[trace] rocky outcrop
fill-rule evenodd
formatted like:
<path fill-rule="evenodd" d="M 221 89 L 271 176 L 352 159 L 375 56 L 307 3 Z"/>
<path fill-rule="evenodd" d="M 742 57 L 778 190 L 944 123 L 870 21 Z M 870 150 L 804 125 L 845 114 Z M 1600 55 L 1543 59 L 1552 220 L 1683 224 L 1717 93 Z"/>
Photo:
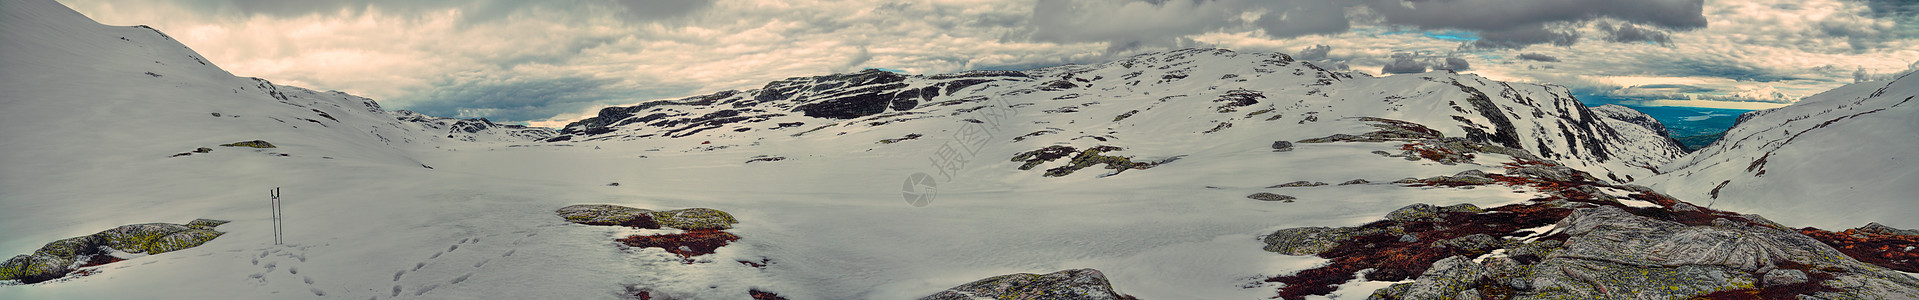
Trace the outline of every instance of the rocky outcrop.
<path fill-rule="evenodd" d="M 1136 298 L 1115 292 L 1106 278 L 1100 271 L 1093 269 L 1074 269 L 1045 274 L 1037 274 L 1023 273 L 997 276 L 980 280 L 965 284 L 921 298 L 921 300 L 960 300 L 983 299 L 1028 300 L 1138 300 Z"/>
<path fill-rule="evenodd" d="M 198 246 L 224 234 L 211 229 L 229 221 L 198 219 L 185 224 L 156 223 L 125 225 L 94 234 L 51 242 L 31 254 L 16 256 L 0 264 L 0 280 L 18 280 L 24 283 L 36 283 L 60 278 L 79 268 L 122 260 L 112 256 L 111 252 L 116 251 L 135 254 L 160 254 Z"/>
<path fill-rule="evenodd" d="M 1295 197 L 1265 192 L 1252 194 L 1247 196 L 1247 198 L 1263 201 L 1269 201 L 1292 202 L 1297 199 Z"/>
<path fill-rule="evenodd" d="M 1793 298 L 1801 295 L 1824 299 L 1919 298 L 1919 281 L 1878 266 L 1862 263 L 1797 232 L 1718 218 L 1713 226 L 1693 226 L 1640 216 L 1611 205 L 1579 209 L 1558 224 L 1558 234 L 1569 235 L 1564 244 L 1535 261 L 1495 255 L 1482 256 L 1478 262 L 1467 256 L 1453 256 L 1437 262 L 1414 282 L 1400 284 L 1375 292 L 1374 299 L 1422 299 L 1478 297 L 1526 299 L 1661 299 L 1755 295 L 1770 299 Z"/>
<path fill-rule="evenodd" d="M 707 208 L 691 208 L 663 211 L 658 211 L 607 204 L 584 204 L 562 207 L 554 212 L 568 222 L 587 225 L 620 226 L 646 229 L 675 228 L 686 232 L 648 235 L 633 235 L 615 240 L 626 246 L 640 248 L 659 248 L 669 253 L 680 256 L 683 263 L 690 264 L 697 262 L 692 257 L 715 253 L 717 249 L 742 238 L 740 236 L 723 231 L 738 223 L 737 219 L 723 211 Z"/>
<path fill-rule="evenodd" d="M 244 141 L 219 145 L 226 147 L 240 147 L 263 148 L 276 148 L 276 146 L 270 143 L 263 140 L 254 140 L 250 141 Z"/>
<path fill-rule="evenodd" d="M 1499 184 L 1537 189 L 1549 196 L 1528 202 L 1484 209 L 1468 205 L 1442 207 L 1417 203 L 1391 212 L 1381 221 L 1353 227 L 1311 227 L 1282 229 L 1265 237 L 1267 251 L 1290 255 L 1313 255 L 1332 260 L 1326 265 L 1264 280 L 1281 284 L 1278 297 L 1290 300 L 1332 293 L 1338 285 L 1360 276 L 1372 281 L 1406 281 L 1375 291 L 1370 299 L 1683 299 L 1687 298 L 1838 299 L 1919 298 L 1919 281 L 1889 269 L 1907 266 L 1898 252 L 1919 241 L 1919 236 L 1898 235 L 1909 232 L 1883 226 L 1869 226 L 1838 233 L 1786 227 L 1757 216 L 1701 208 L 1641 186 L 1604 184 L 1586 173 L 1550 162 L 1525 160 L 1505 164 L 1505 175 L 1469 171 L 1449 177 L 1483 177 Z M 1621 203 L 1627 200 L 1654 204 L 1631 206 Z M 1623 197 L 1601 190 L 1629 192 Z"/>
<path fill-rule="evenodd" d="M 692 208 L 664 211 L 657 211 L 614 205 L 600 204 L 571 205 L 557 210 L 556 214 L 569 222 L 590 225 L 623 226 L 651 229 L 666 227 L 687 230 L 719 230 L 730 229 L 732 224 L 739 223 L 734 217 L 723 211 L 706 208 Z"/>

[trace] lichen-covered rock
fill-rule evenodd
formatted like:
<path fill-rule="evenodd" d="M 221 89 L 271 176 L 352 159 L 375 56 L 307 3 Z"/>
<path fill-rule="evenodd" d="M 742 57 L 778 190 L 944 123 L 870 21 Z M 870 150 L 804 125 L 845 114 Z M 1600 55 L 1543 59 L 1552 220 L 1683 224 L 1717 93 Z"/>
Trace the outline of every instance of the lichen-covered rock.
<path fill-rule="evenodd" d="M 660 227 L 649 214 L 650 210 L 615 205 L 599 204 L 584 204 L 564 207 L 554 211 L 566 221 L 580 224 L 591 225 L 630 226 L 642 228 L 656 229 Z"/>
<path fill-rule="evenodd" d="M 19 280 L 24 283 L 35 283 L 60 278 L 91 257 L 102 255 L 111 255 L 107 251 L 114 250 L 130 253 L 159 254 L 199 246 L 224 234 L 211 229 L 228 221 L 198 219 L 187 225 L 160 223 L 125 225 L 90 235 L 64 239 L 48 243 L 31 254 L 16 256 L 0 264 L 0 280 Z"/>
<path fill-rule="evenodd" d="M 1333 248 L 1340 242 L 1350 239 L 1355 236 L 1366 235 L 1374 232 L 1368 230 L 1350 227 L 1335 228 L 1323 227 L 1302 227 L 1282 229 L 1264 237 L 1263 242 L 1268 245 L 1263 250 L 1288 255 L 1315 255 Z"/>
<path fill-rule="evenodd" d="M 1264 201 L 1270 201 L 1293 202 L 1297 198 L 1290 196 L 1265 192 L 1261 192 L 1246 196 L 1247 198 Z"/>
<path fill-rule="evenodd" d="M 1483 234 L 1473 234 L 1467 236 L 1443 240 L 1434 242 L 1434 246 L 1458 249 L 1474 253 L 1481 253 L 1495 249 L 1506 247 L 1506 241 Z"/>
<path fill-rule="evenodd" d="M 1809 280 L 1808 276 L 1804 271 L 1789 269 L 1775 269 L 1765 273 L 1763 277 L 1763 281 L 1766 286 L 1779 286 L 1803 283 Z"/>
<path fill-rule="evenodd" d="M 251 141 L 244 141 L 226 144 L 222 144 L 221 146 L 230 147 L 240 147 L 263 148 L 276 148 L 276 146 L 270 143 L 263 140 L 255 140 Z"/>
<path fill-rule="evenodd" d="M 1829 299 L 1919 299 L 1919 280 L 1853 259 L 1809 237 L 1793 232 L 1729 217 L 1698 225 L 1689 225 L 1637 215 L 1612 205 L 1577 209 L 1554 226 L 1567 237 L 1564 242 L 1549 240 L 1506 246 L 1508 258 L 1488 258 L 1484 264 L 1461 264 L 1467 256 L 1457 256 L 1436 262 L 1417 281 L 1375 291 L 1375 299 L 1439 299 L 1472 296 L 1511 299 L 1639 299 L 1738 298 L 1764 294 L 1792 298 L 1801 295 Z M 1435 243 L 1447 247 L 1458 247 L 1492 239 L 1469 236 Z M 1497 292 L 1490 295 L 1462 293 L 1473 290 Z M 1437 208 L 1421 206 L 1410 211 L 1433 211 Z"/>
<path fill-rule="evenodd" d="M 150 223 L 120 226 L 94 235 L 105 246 L 131 253 L 159 254 L 197 246 L 217 237 L 223 233 L 206 229 L 200 229 L 178 224 L 158 223 Z"/>
<path fill-rule="evenodd" d="M 1369 299 L 1461 299 L 1461 292 L 1471 291 L 1480 280 L 1489 274 L 1480 264 L 1465 256 L 1453 256 L 1437 261 L 1414 282 L 1395 284 L 1391 287 L 1375 291 Z M 1479 294 L 1475 291 L 1469 299 L 1477 299 Z"/>
<path fill-rule="evenodd" d="M 230 222 L 231 221 L 206 219 L 196 219 L 186 224 L 187 227 L 198 229 L 210 229 Z"/>
<path fill-rule="evenodd" d="M 665 211 L 659 211 L 646 213 L 662 226 L 686 230 L 719 230 L 730 229 L 732 224 L 739 223 L 734 217 L 723 211 L 707 208 L 689 208 L 684 209 Z"/>
<path fill-rule="evenodd" d="M 1285 183 L 1277 185 L 1269 186 L 1266 188 L 1277 188 L 1300 187 L 1307 187 L 1324 186 L 1329 184 L 1323 182 L 1303 181 L 1297 181 L 1293 182 Z"/>
<path fill-rule="evenodd" d="M 1402 222 L 1425 221 L 1436 221 L 1443 220 L 1443 213 L 1480 213 L 1485 211 L 1473 204 L 1467 203 L 1459 204 L 1445 207 L 1441 207 L 1422 203 L 1417 203 L 1396 210 L 1390 213 L 1385 217 L 1389 220 Z"/>
<path fill-rule="evenodd" d="M 1137 299 L 1132 297 L 1115 292 L 1108 281 L 1100 271 L 1092 269 L 1075 269 L 1046 274 L 1036 274 L 1024 273 L 996 276 L 965 284 L 921 298 L 921 300 L 961 300 L 984 299 L 1019 300 L 1108 300 Z"/>
<path fill-rule="evenodd" d="M 25 283 L 36 283 L 58 278 L 70 271 L 69 267 L 75 264 L 75 260 L 71 258 L 65 258 L 39 253 L 28 255 L 18 255 L 0 264 L 0 280 L 19 280 Z"/>

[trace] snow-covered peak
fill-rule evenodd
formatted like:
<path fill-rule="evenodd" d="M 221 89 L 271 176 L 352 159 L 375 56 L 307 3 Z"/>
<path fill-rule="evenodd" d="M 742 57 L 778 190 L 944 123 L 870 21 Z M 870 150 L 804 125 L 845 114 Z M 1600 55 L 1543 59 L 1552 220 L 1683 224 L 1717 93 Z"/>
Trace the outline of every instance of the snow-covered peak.
<path fill-rule="evenodd" d="M 1681 198 L 1712 204 L 1717 208 L 1761 214 L 1789 224 L 1800 224 L 1826 228 L 1851 228 L 1873 220 L 1895 227 L 1919 227 L 1919 207 L 1912 205 L 1913 195 L 1919 195 L 1919 139 L 1919 104 L 1912 101 L 1919 92 L 1919 75 L 1910 72 L 1891 81 L 1856 83 L 1815 95 L 1782 108 L 1750 112 L 1719 141 L 1659 169 L 1665 174 L 1644 182 Z"/>

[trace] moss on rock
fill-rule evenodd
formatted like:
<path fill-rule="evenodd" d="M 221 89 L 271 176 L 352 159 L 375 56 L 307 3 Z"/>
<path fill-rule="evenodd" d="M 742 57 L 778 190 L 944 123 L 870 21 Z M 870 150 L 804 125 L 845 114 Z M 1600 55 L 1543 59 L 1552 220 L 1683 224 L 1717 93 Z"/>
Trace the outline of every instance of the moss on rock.
<path fill-rule="evenodd" d="M 601 204 L 584 204 L 564 207 L 554 211 L 561 217 L 569 222 L 588 225 L 626 226 L 653 229 L 659 228 L 659 226 L 648 213 L 653 212 L 649 210 L 615 205 Z"/>
<path fill-rule="evenodd" d="M 160 223 L 125 225 L 90 235 L 64 239 L 48 243 L 30 255 L 19 255 L 0 264 L 0 280 L 19 280 L 24 283 L 36 283 L 63 277 L 82 262 L 101 259 L 96 256 L 108 255 L 109 249 L 131 253 L 158 254 L 196 247 L 214 239 L 224 234 L 211 229 L 228 221 L 198 219 L 187 225 Z"/>
<path fill-rule="evenodd" d="M 719 230 L 730 229 L 732 224 L 738 224 L 737 219 L 723 211 L 707 208 L 689 208 L 676 210 L 650 212 L 649 215 L 662 226 L 686 230 Z"/>

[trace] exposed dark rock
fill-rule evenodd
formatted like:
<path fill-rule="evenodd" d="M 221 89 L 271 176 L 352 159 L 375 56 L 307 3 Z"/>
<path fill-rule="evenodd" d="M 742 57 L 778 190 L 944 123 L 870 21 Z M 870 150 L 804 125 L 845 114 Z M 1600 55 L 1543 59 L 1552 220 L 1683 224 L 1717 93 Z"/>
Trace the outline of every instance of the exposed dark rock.
<path fill-rule="evenodd" d="M 1266 97 L 1261 92 L 1244 89 L 1237 89 L 1226 92 L 1213 102 L 1223 103 L 1215 108 L 1220 112 L 1234 112 L 1237 108 L 1259 103 L 1258 99 L 1262 99 Z"/>
<path fill-rule="evenodd" d="M 1286 195 L 1282 195 L 1264 192 L 1252 194 L 1247 196 L 1247 198 L 1263 201 L 1268 201 L 1293 202 L 1297 198 Z"/>
<path fill-rule="evenodd" d="M 276 148 L 276 146 L 272 144 L 262 140 L 254 140 L 252 141 L 244 141 L 220 145 L 220 146 L 231 147 L 240 147 L 263 148 Z"/>
<path fill-rule="evenodd" d="M 968 283 L 921 298 L 921 300 L 961 300 L 984 299 L 1022 300 L 1051 300 L 1055 299 L 1090 300 L 1123 300 L 1136 298 L 1115 292 L 1111 285 L 1102 273 L 1093 269 L 1075 269 L 1046 274 L 1037 274 L 1023 273 L 997 276 Z"/>
<path fill-rule="evenodd" d="M 1291 151 L 1293 148 L 1293 144 L 1288 141 L 1275 141 L 1270 147 L 1276 152 Z"/>
<path fill-rule="evenodd" d="M 1266 187 L 1268 188 L 1277 188 L 1300 187 L 1307 187 L 1324 186 L 1329 184 L 1323 182 L 1305 181 L 1295 181 Z"/>
<path fill-rule="evenodd" d="M 1365 179 L 1354 179 L 1352 180 L 1340 183 L 1339 185 L 1343 186 L 1348 185 L 1367 184 L 1371 183 L 1371 182 Z"/>

